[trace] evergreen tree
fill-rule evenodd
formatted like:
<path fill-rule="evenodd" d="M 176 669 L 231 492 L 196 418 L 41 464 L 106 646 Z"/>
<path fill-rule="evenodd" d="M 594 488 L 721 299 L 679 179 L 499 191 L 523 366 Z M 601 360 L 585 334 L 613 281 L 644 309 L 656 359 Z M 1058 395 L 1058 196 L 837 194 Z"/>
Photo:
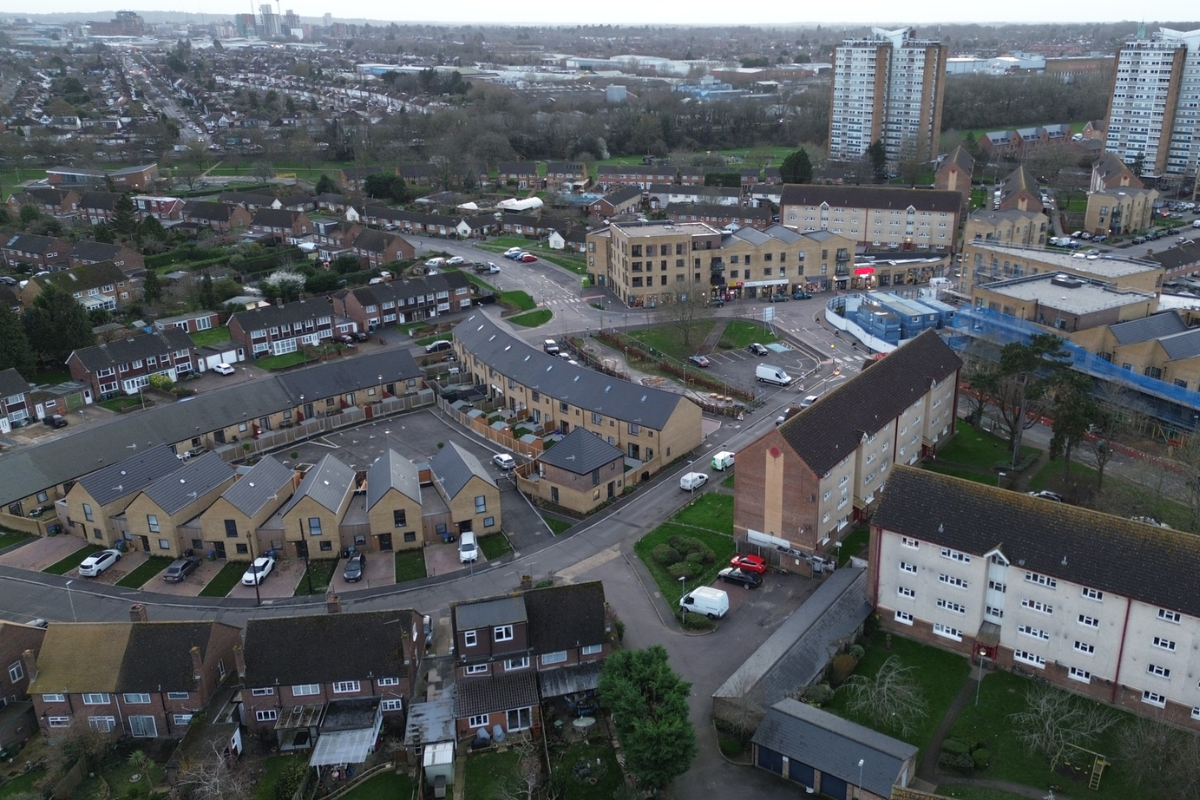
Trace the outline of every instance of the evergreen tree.
<path fill-rule="evenodd" d="M 23 321 L 30 344 L 37 353 L 63 363 L 73 350 L 95 345 L 95 337 L 87 311 L 68 292 L 51 283 L 39 293 L 23 317 Z"/>
<path fill-rule="evenodd" d="M 114 205 L 113 229 L 121 236 L 127 238 L 131 237 L 136 227 L 135 208 L 130 197 L 127 193 L 121 195 Z"/>
<path fill-rule="evenodd" d="M 339 191 L 337 184 L 327 175 L 323 173 L 315 186 L 315 191 L 317 194 L 338 193 Z"/>
<path fill-rule="evenodd" d="M 92 238 L 97 242 L 111 244 L 115 242 L 115 236 L 111 228 L 106 223 L 98 223 L 92 227 Z"/>
<path fill-rule="evenodd" d="M 162 283 L 156 271 L 152 269 L 147 269 L 143 283 L 143 294 L 144 300 L 148 303 L 155 303 L 162 297 Z"/>
<path fill-rule="evenodd" d="M 214 290 L 212 278 L 210 274 L 205 272 L 202 279 L 199 295 L 199 302 L 202 308 L 210 310 L 219 310 L 220 306 Z"/>
<path fill-rule="evenodd" d="M 802 148 L 787 156 L 781 165 L 780 170 L 784 183 L 797 184 L 806 184 L 812 182 L 813 172 L 813 167 L 806 149 Z"/>
<path fill-rule="evenodd" d="M 17 315 L 7 306 L 0 304 L 0 370 L 14 368 L 27 380 L 32 380 L 36 371 L 36 360 L 25 331 Z"/>
<path fill-rule="evenodd" d="M 26 204 L 21 206 L 19 213 L 19 220 L 22 228 L 27 229 L 35 222 L 41 218 L 41 211 L 34 205 L 30 204 Z"/>
<path fill-rule="evenodd" d="M 871 166 L 874 180 L 879 183 L 886 181 L 888 176 L 887 163 L 887 154 L 881 139 L 869 146 L 867 153 Z"/>

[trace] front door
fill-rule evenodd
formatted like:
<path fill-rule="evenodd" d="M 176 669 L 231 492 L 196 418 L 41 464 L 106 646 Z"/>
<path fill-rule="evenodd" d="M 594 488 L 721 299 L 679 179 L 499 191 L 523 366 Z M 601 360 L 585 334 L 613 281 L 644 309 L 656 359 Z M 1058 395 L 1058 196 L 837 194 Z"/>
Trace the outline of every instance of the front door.
<path fill-rule="evenodd" d="M 215 544 L 214 550 L 217 558 L 222 559 L 227 558 L 225 542 L 218 540 Z"/>
<path fill-rule="evenodd" d="M 306 558 L 309 556 L 307 542 L 303 541 L 298 541 L 295 543 L 296 551 L 296 556 L 299 558 Z"/>
<path fill-rule="evenodd" d="M 615 482 L 610 481 L 607 485 L 607 496 L 610 500 L 615 496 Z"/>
<path fill-rule="evenodd" d="M 144 535 L 138 535 L 141 542 L 141 549 L 145 552 L 150 552 L 150 547 L 149 540 L 148 536 Z"/>
<path fill-rule="evenodd" d="M 378 535 L 378 547 L 380 552 L 391 552 L 393 548 L 392 541 L 392 534 L 388 533 Z"/>

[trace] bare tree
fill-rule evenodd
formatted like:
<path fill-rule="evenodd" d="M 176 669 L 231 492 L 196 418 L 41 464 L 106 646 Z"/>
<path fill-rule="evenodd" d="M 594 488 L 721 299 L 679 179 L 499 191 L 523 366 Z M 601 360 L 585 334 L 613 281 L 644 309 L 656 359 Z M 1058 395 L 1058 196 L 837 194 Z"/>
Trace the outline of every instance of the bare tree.
<path fill-rule="evenodd" d="M 911 735 L 916 729 L 917 723 L 927 715 L 927 701 L 913 676 L 914 667 L 903 665 L 897 656 L 891 656 L 884 663 L 874 677 L 859 675 L 852 676 L 837 690 L 846 693 L 849 699 L 848 707 L 853 713 L 867 716 L 878 726 L 897 732 L 902 736 Z"/>
<path fill-rule="evenodd" d="M 1101 734 L 1118 721 L 1115 711 L 1096 702 L 1077 698 L 1061 690 L 1047 686 L 1036 686 L 1026 692 L 1027 710 L 1009 715 L 1016 728 L 1016 735 L 1026 746 L 1031 753 L 1040 753 L 1049 759 L 1051 770 L 1056 769 L 1072 746 L 1087 748 L 1093 746 Z"/>
<path fill-rule="evenodd" d="M 223 739 L 211 742 L 211 752 L 204 758 L 189 764 L 179 773 L 177 784 L 187 796 L 195 800 L 244 800 L 254 792 L 255 783 L 245 771 L 240 769 L 237 763 L 225 754 Z"/>
<path fill-rule="evenodd" d="M 525 741 L 515 746 L 514 750 L 518 753 L 517 776 L 507 781 L 499 787 L 497 800 L 533 800 L 542 781 L 542 766 L 538 752 L 532 741 Z"/>
<path fill-rule="evenodd" d="M 693 337 L 702 320 L 710 316 L 710 310 L 707 304 L 707 299 L 701 288 L 697 287 L 695 291 L 689 292 L 677 292 L 671 297 L 671 301 L 662 305 L 663 313 L 668 322 L 679 331 L 685 348 L 691 348 L 693 344 Z"/>
<path fill-rule="evenodd" d="M 739 673 L 722 687 L 723 693 L 719 698 L 721 711 L 718 716 L 727 722 L 740 734 L 749 738 L 764 717 L 764 710 L 759 702 L 752 695 L 755 683 L 754 677 L 747 673 Z"/>

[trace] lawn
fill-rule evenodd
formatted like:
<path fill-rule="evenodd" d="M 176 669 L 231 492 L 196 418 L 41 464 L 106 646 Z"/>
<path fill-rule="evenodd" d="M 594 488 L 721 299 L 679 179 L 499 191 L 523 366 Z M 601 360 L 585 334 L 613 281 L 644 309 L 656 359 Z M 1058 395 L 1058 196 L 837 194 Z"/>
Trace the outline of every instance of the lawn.
<path fill-rule="evenodd" d="M 128 588 L 140 588 L 168 567 L 175 559 L 161 556 L 151 556 L 142 564 L 117 581 L 116 585 Z"/>
<path fill-rule="evenodd" d="M 724 349 L 744 349 L 754 342 L 767 344 L 778 341 L 778 337 L 772 332 L 759 323 L 742 320 L 729 320 L 717 346 Z"/>
<path fill-rule="evenodd" d="M 560 760 L 553 768 L 554 774 L 553 781 L 562 787 L 562 796 L 571 800 L 612 800 L 623 783 L 623 778 L 613 750 L 610 746 L 579 742 L 569 747 L 562 755 Z M 588 779 L 580 780 L 575 777 L 575 765 L 582 761 L 586 763 L 591 771 L 590 777 L 597 781 L 593 784 Z M 601 766 L 597 773 L 595 766 L 598 761 Z"/>
<path fill-rule="evenodd" d="M 701 495 L 672 517 L 672 522 L 703 528 L 732 536 L 733 528 L 733 511 L 734 497 L 725 494 L 707 493 Z"/>
<path fill-rule="evenodd" d="M 218 344 L 230 341 L 230 331 L 225 325 L 190 334 L 192 340 L 197 348 Z"/>
<path fill-rule="evenodd" d="M 554 536 L 560 535 L 573 527 L 575 523 L 568 521 L 559 519 L 554 517 L 544 516 L 543 520 L 549 528 Z"/>
<path fill-rule="evenodd" d="M 101 768 L 90 774 L 71 794 L 72 800 L 105 800 L 117 796 L 149 796 L 148 788 L 156 786 L 163 776 L 163 766 L 151 761 L 147 773 L 135 784 L 129 780 L 139 770 L 127 760 L 131 750 L 121 747 L 115 752 L 109 754 Z M 147 793 L 143 795 L 133 793 L 135 787 Z"/>
<path fill-rule="evenodd" d="M 735 475 L 731 473 L 719 484 L 723 487 L 731 489 L 735 488 Z"/>
<path fill-rule="evenodd" d="M 698 539 L 712 549 L 716 556 L 714 563 L 707 565 L 698 580 L 687 582 L 692 587 L 712 583 L 718 571 L 727 565 L 735 550 L 732 536 L 671 523 L 666 523 L 657 527 L 635 544 L 635 551 L 650 573 L 667 603 L 674 608 L 682 594 L 681 582 L 653 559 L 652 554 L 655 546 L 667 543 L 672 536 L 681 535 Z"/>
<path fill-rule="evenodd" d="M 407 800 L 413 796 L 413 786 L 411 778 L 405 774 L 398 774 L 392 770 L 387 770 L 370 778 L 357 786 L 342 796 L 343 800 Z"/>
<path fill-rule="evenodd" d="M 34 384 L 54 385 L 72 380 L 69 370 L 65 367 L 60 368 L 50 369 L 39 372 L 35 375 Z"/>
<path fill-rule="evenodd" d="M 309 559 L 306 573 L 301 577 L 293 596 L 323 595 L 329 587 L 338 564 L 338 558 L 326 558 L 324 559 Z"/>
<path fill-rule="evenodd" d="M 33 784 L 45 774 L 45 769 L 37 769 L 17 776 L 0 785 L 0 799 L 4 799 L 19 796 L 37 797 L 33 790 Z"/>
<path fill-rule="evenodd" d="M 1010 793 L 999 790 L 982 787 L 951 785 L 939 785 L 937 791 L 939 795 L 966 800 L 1023 800 L 1023 796 Z"/>
<path fill-rule="evenodd" d="M 64 575 L 79 566 L 82 561 L 90 555 L 104 549 L 97 546 L 89 545 L 85 545 L 75 552 L 43 570 L 44 573 L 59 575 Z"/>
<path fill-rule="evenodd" d="M 532 311 L 538 306 L 527 292 L 518 290 L 510 291 L 500 291 L 485 281 L 473 275 L 466 275 L 469 281 L 482 289 L 492 292 L 500 303 L 508 307 L 523 311 Z"/>
<path fill-rule="evenodd" d="M 395 580 L 397 584 L 426 577 L 427 573 L 423 550 L 419 548 L 412 550 L 400 551 L 395 553 Z"/>
<path fill-rule="evenodd" d="M 136 408 L 143 405 L 143 399 L 139 396 L 119 396 L 97 403 L 99 406 L 118 413 L 126 409 L 132 408 Z"/>
<path fill-rule="evenodd" d="M 1117 757 L 1120 729 L 1134 721 L 1133 715 L 1114 710 L 1121 720 L 1102 735 L 1092 749 L 1108 757 L 1114 764 L 1105 771 L 1099 790 L 1093 792 L 1086 789 L 1086 782 L 1050 772 L 1048 764 L 1041 755 L 1031 755 L 1017 737 L 1010 719 L 1011 715 L 1026 709 L 1026 692 L 1039 687 L 1030 678 L 1006 672 L 996 672 L 985 677 L 979 695 L 979 705 L 969 704 L 960 716 L 951 735 L 956 738 L 985 743 L 991 755 L 991 765 L 985 774 L 990 778 L 1010 781 L 1041 789 L 1051 781 L 1064 786 L 1071 796 L 1086 794 L 1099 800 L 1136 797 L 1149 798 L 1153 793 L 1125 784 Z M 1081 753 L 1080 762 L 1086 762 L 1090 770 L 1091 757 Z M 1095 702 L 1076 697 L 1075 702 L 1086 705 Z"/>
<path fill-rule="evenodd" d="M 692 329 L 689 343 L 683 341 L 683 333 L 679 327 L 673 325 L 656 327 L 630 332 L 626 335 L 663 354 L 685 363 L 688 357 L 696 353 L 699 346 L 712 331 L 716 321 L 712 319 L 697 319 Z"/>
<path fill-rule="evenodd" d="M 0 527 L 0 551 L 19 543 L 32 536 L 26 533 Z"/>
<path fill-rule="evenodd" d="M 478 537 L 478 544 L 484 555 L 489 560 L 493 560 L 513 551 L 512 547 L 507 538 L 502 534 L 495 534 L 491 535 Z"/>
<path fill-rule="evenodd" d="M 493 751 L 470 754 L 466 757 L 463 789 L 465 797 L 483 799 L 503 797 L 502 792 L 507 784 L 517 780 L 517 768 L 520 754 L 514 749 L 502 753 Z"/>
<path fill-rule="evenodd" d="M 279 370 L 305 363 L 314 360 L 311 356 L 303 352 L 298 351 L 292 353 L 276 356 L 259 358 L 254 362 L 255 366 L 265 370 Z"/>
<path fill-rule="evenodd" d="M 912 676 L 918 683 L 926 700 L 927 713 L 917 724 L 913 734 L 906 737 L 892 731 L 884 732 L 924 749 L 958 691 L 970 673 L 970 663 L 961 656 L 894 635 L 891 636 L 891 647 L 887 650 L 887 637 L 882 631 L 876 631 L 865 645 L 866 652 L 856 671 L 858 675 L 873 676 L 890 656 L 897 656 L 904 666 L 913 667 Z M 847 698 L 844 691 L 839 690 L 826 708 L 831 712 L 869 727 L 875 727 L 870 719 L 850 713 L 846 707 Z"/>
<path fill-rule="evenodd" d="M 1061 460 L 1056 460 L 1048 463 L 1029 481 L 1029 490 L 1039 490 L 1049 488 L 1051 484 L 1061 488 L 1063 484 L 1063 464 Z M 1074 482 L 1087 483 L 1094 486 L 1098 475 L 1097 470 L 1073 460 L 1070 469 L 1070 474 Z M 1115 478 L 1110 471 L 1106 473 L 1106 482 Z"/>
<path fill-rule="evenodd" d="M 540 326 L 550 321 L 553 315 L 552 311 L 548 309 L 539 309 L 509 318 L 507 321 L 513 324 L 531 328 Z"/>
<path fill-rule="evenodd" d="M 864 552 L 869 540 L 869 529 L 861 527 L 855 529 L 842 541 L 841 546 L 838 550 L 838 567 L 844 566 L 852 556 L 865 556 Z"/>
<path fill-rule="evenodd" d="M 264 763 L 264 773 L 257 783 L 253 796 L 254 800 L 275 800 L 275 787 L 281 775 L 289 765 L 297 762 L 304 763 L 304 757 L 296 754 L 280 754 L 267 757 Z"/>
<path fill-rule="evenodd" d="M 248 562 L 238 562 L 234 561 L 226 563 L 213 579 L 200 591 L 199 596 L 206 597 L 225 597 L 238 583 L 249 565 Z"/>
<path fill-rule="evenodd" d="M 959 466 L 968 466 L 993 471 L 997 463 L 1002 462 L 1011 464 L 1011 453 L 1008 449 L 1005 441 L 987 432 L 978 430 L 964 421 L 958 420 L 954 438 L 937 452 L 937 462 L 946 462 Z M 1040 454 L 1040 450 L 1032 447 L 1021 446 L 1022 457 Z"/>

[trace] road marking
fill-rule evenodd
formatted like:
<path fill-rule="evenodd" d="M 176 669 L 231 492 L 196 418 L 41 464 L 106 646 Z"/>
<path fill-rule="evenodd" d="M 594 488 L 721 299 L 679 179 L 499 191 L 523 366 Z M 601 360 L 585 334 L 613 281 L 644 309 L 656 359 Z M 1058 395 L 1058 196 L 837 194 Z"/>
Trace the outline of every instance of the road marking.
<path fill-rule="evenodd" d="M 620 556 L 619 545 L 614 545 L 598 553 L 555 573 L 555 577 L 567 581 L 572 581 L 577 577 L 603 565 Z"/>

